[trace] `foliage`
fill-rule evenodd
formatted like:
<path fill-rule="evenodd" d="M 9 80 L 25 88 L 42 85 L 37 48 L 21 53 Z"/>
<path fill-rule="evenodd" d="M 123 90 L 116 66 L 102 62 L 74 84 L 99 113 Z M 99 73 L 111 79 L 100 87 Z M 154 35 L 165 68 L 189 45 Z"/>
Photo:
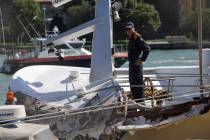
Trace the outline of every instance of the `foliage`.
<path fill-rule="evenodd" d="M 27 22 L 29 22 L 38 29 L 41 29 L 37 27 L 40 27 L 41 26 L 43 21 L 41 19 L 41 14 L 40 5 L 38 3 L 34 2 L 31 0 L 13 0 L 11 16 L 9 16 L 13 18 L 11 19 L 12 23 L 12 31 L 13 31 L 18 34 L 23 32 L 23 28 L 20 25 L 17 19 L 18 16 L 20 18 L 24 25 L 28 25 L 29 23 Z"/>
<path fill-rule="evenodd" d="M 89 4 L 89 2 L 82 0 L 81 0 L 81 4 L 79 5 L 77 5 L 69 7 L 68 11 L 68 15 L 70 18 L 68 24 L 69 27 L 73 27 L 77 25 L 81 24 L 93 18 L 94 16 L 94 8 L 93 6 Z"/>
<path fill-rule="evenodd" d="M 144 1 L 140 0 L 122 0 L 122 2 L 125 8 L 130 8 L 128 9 L 136 8 L 136 7 L 138 3 L 142 3 Z"/>
<path fill-rule="evenodd" d="M 21 18 L 26 18 L 30 21 L 32 21 L 30 22 L 34 21 L 35 18 L 40 17 L 41 12 L 39 7 L 40 7 L 38 3 L 34 2 L 31 0 L 15 0 L 14 2 L 13 0 L 12 10 L 12 14 L 15 16 L 19 16 Z"/>
<path fill-rule="evenodd" d="M 196 38 L 197 38 L 198 22 L 198 11 L 194 11 L 191 15 L 183 20 L 180 27 L 181 32 L 187 33 L 191 33 L 195 39 Z M 210 23 L 210 9 L 204 9 L 203 12 L 203 38 L 205 39 L 209 39 L 210 34 L 210 30 L 208 30 Z"/>
<path fill-rule="evenodd" d="M 66 31 L 66 25 L 64 23 L 64 19 L 62 15 L 62 13 L 58 13 L 58 11 L 53 17 L 53 19 L 50 25 L 50 31 L 53 31 L 54 26 L 58 26 L 57 27 L 61 33 L 65 31 Z"/>
<path fill-rule="evenodd" d="M 160 21 L 159 14 L 156 10 L 154 6 L 142 2 L 142 0 L 123 0 L 121 1 L 123 4 L 123 8 L 119 11 L 121 19 L 122 19 L 120 22 L 114 23 L 114 34 L 116 38 L 116 36 L 120 39 L 124 39 L 124 35 L 126 35 L 121 32 L 124 28 L 125 23 L 128 21 L 132 21 L 136 24 L 136 29 L 139 30 L 144 33 L 148 33 L 156 31 L 160 26 Z M 70 17 L 68 25 L 69 28 L 78 25 L 87 21 L 94 17 L 94 13 L 93 0 L 77 0 L 79 1 L 73 3 L 74 6 L 69 7 L 68 10 L 68 16 Z"/>
<path fill-rule="evenodd" d="M 117 24 L 117 28 L 115 28 L 115 31 L 120 33 L 121 32 L 126 22 L 130 21 L 134 22 L 136 30 L 144 34 L 150 34 L 158 30 L 161 24 L 159 14 L 156 10 L 154 6 L 152 5 L 147 4 L 140 1 L 134 0 L 124 0 L 123 3 L 123 7 L 120 11 L 120 15 L 122 19 L 123 20 L 119 23 L 114 23 Z"/>

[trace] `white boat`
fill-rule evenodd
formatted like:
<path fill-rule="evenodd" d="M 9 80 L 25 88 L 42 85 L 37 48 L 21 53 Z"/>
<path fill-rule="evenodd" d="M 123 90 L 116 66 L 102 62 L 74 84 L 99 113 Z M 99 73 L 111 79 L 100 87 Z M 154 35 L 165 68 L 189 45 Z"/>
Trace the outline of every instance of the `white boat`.
<path fill-rule="evenodd" d="M 34 48 L 31 50 L 22 50 L 14 51 L 10 50 L 6 51 L 6 58 L 3 63 L 3 64 L 0 69 L 0 72 L 3 73 L 9 74 L 13 74 L 18 70 L 25 67 L 35 65 L 54 65 L 67 66 L 86 67 L 90 67 L 91 61 L 91 57 L 92 53 L 85 47 L 86 43 L 85 39 L 81 40 L 75 39 L 67 41 L 63 41 L 56 44 L 51 48 L 48 46 L 44 45 L 44 40 L 45 42 L 47 38 L 38 38 L 34 39 L 33 44 Z M 116 67 L 120 67 L 127 59 L 127 55 L 124 53 L 114 53 L 113 56 L 115 60 L 115 65 Z"/>
<path fill-rule="evenodd" d="M 133 132 L 137 130 L 142 130 L 155 128 L 159 128 L 180 122 L 188 119 L 192 119 L 192 117 L 199 116 L 209 112 L 210 106 L 210 65 L 209 61 L 210 57 L 210 49 L 202 49 L 202 0 L 199 0 L 198 36 L 199 44 L 199 66 L 171 67 L 159 67 L 148 69 L 144 71 L 144 76 L 147 81 L 144 86 L 145 88 L 148 84 L 150 88 L 146 90 L 145 98 L 139 102 L 132 101 L 130 107 L 128 107 L 127 118 L 122 126 L 118 127 L 119 131 Z M 123 82 L 121 85 L 125 87 L 127 83 Z M 156 88 L 156 92 L 155 94 L 154 88 Z M 162 91 L 161 95 L 158 91 Z M 140 86 L 138 85 L 132 85 L 135 86 Z M 151 79 L 148 81 L 149 77 Z"/>
<path fill-rule="evenodd" d="M 47 47 L 49 46 L 44 45 L 44 41 L 48 38 L 38 38 L 33 40 L 34 44 L 33 43 L 34 48 L 31 50 L 22 50 L 14 51 L 10 50 L 6 51 L 6 58 L 1 68 L 3 73 L 9 74 L 13 74 L 14 73 L 18 70 L 24 67 L 34 65 L 56 65 L 73 66 L 77 66 L 90 67 L 91 56 L 91 52 L 84 48 L 86 41 L 87 40 L 80 40 L 76 39 L 68 41 L 65 41 L 58 44 L 53 45 L 53 48 Z"/>
<path fill-rule="evenodd" d="M 25 109 L 23 105 L 3 105 L 1 106 L 0 107 L 0 139 L 3 140 L 15 140 L 19 139 L 23 140 L 44 140 L 48 139 L 53 140 L 58 140 L 52 132 L 49 127 L 49 125 L 43 125 L 26 123 L 16 122 L 23 118 L 27 116 L 26 115 Z"/>
<path fill-rule="evenodd" d="M 128 110 L 126 119 L 123 125 L 118 127 L 118 131 L 126 131 L 130 132 L 133 131 L 149 129 L 161 127 L 176 123 L 180 121 L 186 120 L 191 118 L 197 116 L 207 113 L 210 107 L 209 105 L 210 99 L 209 97 L 210 91 L 209 83 L 210 85 L 209 69 L 210 63 L 208 62 L 210 55 L 210 49 L 207 50 L 203 50 L 206 57 L 205 56 L 203 60 L 206 62 L 204 68 L 205 72 L 203 76 L 204 78 L 204 85 L 203 90 L 200 89 L 199 80 L 200 82 L 199 67 L 197 66 L 164 67 L 148 68 L 144 69 L 145 77 L 149 77 L 152 81 L 153 85 L 152 86 L 158 90 L 165 91 L 166 94 L 159 95 L 154 93 L 153 95 L 147 96 L 143 99 L 139 101 L 130 100 L 128 104 Z M 118 80 L 125 91 L 129 92 L 129 83 L 125 81 L 128 79 L 127 74 L 127 68 L 119 70 Z"/>
<path fill-rule="evenodd" d="M 129 93 L 128 73 L 128 69 L 115 69 L 115 73 L 113 70 L 111 55 L 112 39 L 112 23 L 110 10 L 111 6 L 111 1 L 103 0 L 96 0 L 96 18 L 54 38 L 46 41 L 55 43 L 70 38 L 81 36 L 87 33 L 94 32 L 93 41 L 93 49 L 91 65 L 91 69 L 76 67 L 54 66 L 33 66 L 22 69 L 15 73 L 10 81 L 10 87 L 16 94 L 18 104 L 25 104 L 28 115 L 42 114 L 34 121 L 32 118 L 32 122 L 49 124 L 53 132 L 60 138 L 72 139 L 81 138 L 92 138 L 101 139 L 102 137 L 106 139 L 111 139 L 116 136 L 120 137 L 123 131 L 128 132 L 147 129 L 156 128 L 169 125 L 180 121 L 204 114 L 209 111 L 210 105 L 209 91 L 210 77 L 210 64 L 208 60 L 210 59 L 210 49 L 203 50 L 203 74 L 200 75 L 198 66 L 174 67 L 160 67 L 144 69 L 144 76 L 148 81 L 151 94 L 138 101 L 127 98 L 125 93 Z M 162 91 L 161 95 L 156 94 L 152 91 L 155 88 Z M 200 83 L 201 76 L 203 79 L 203 84 Z M 130 85 L 133 86 L 146 86 L 144 85 Z"/>
<path fill-rule="evenodd" d="M 50 128 L 58 138 L 73 139 L 77 139 L 82 137 L 87 139 L 92 138 L 99 139 L 103 138 L 107 139 L 111 139 L 113 132 L 113 128 L 118 125 L 121 125 L 124 119 L 126 111 L 125 103 L 123 104 L 124 99 L 122 95 L 122 90 L 119 85 L 113 77 L 112 52 L 112 23 L 110 7 L 111 7 L 111 1 L 103 0 L 96 0 L 96 16 L 93 20 L 72 29 L 60 35 L 46 41 L 46 43 L 52 43 L 57 44 L 64 41 L 64 40 L 76 38 L 85 34 L 92 32 L 94 32 L 92 49 L 91 68 L 74 67 L 46 65 L 40 66 L 30 66 L 19 70 L 13 75 L 9 85 L 11 90 L 14 92 L 17 99 L 17 104 L 21 104 L 25 105 L 27 115 L 29 115 L 29 122 L 41 124 L 49 124 Z M 115 108 L 117 104 L 119 107 Z"/>

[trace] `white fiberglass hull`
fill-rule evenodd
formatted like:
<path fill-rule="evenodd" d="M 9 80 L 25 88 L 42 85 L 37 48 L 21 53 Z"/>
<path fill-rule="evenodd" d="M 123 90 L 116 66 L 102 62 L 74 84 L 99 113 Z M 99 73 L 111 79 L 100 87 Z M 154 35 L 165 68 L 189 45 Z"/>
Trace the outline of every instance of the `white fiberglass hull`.
<path fill-rule="evenodd" d="M 89 69 L 76 67 L 54 66 L 31 66 L 22 69 L 15 73 L 10 81 L 10 87 L 13 92 L 14 90 L 17 100 L 17 104 L 21 104 L 25 105 L 27 115 L 32 116 L 28 122 L 39 124 L 49 124 L 51 129 L 57 137 L 66 139 L 91 138 L 99 139 L 104 136 L 107 140 L 113 133 L 113 126 L 115 126 L 122 123 L 125 115 L 125 111 L 124 106 L 116 109 L 112 103 L 118 104 L 122 101 L 121 90 L 116 82 L 111 78 L 89 83 Z M 109 109 L 101 109 L 107 107 Z M 35 116 L 40 115 L 42 116 Z"/>

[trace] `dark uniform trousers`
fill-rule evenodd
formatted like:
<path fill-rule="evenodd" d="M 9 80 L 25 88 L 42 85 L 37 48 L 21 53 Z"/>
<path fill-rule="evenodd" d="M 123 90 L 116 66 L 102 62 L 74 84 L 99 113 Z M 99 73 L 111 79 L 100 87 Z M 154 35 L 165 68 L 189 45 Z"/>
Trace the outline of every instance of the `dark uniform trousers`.
<path fill-rule="evenodd" d="M 133 97 L 136 99 L 144 98 L 144 89 L 143 84 L 144 86 L 143 77 L 143 64 L 140 65 L 136 65 L 130 62 L 129 63 L 129 79 L 130 85 L 131 87 L 130 87 Z M 133 86 L 140 86 L 138 87 L 132 87 Z"/>

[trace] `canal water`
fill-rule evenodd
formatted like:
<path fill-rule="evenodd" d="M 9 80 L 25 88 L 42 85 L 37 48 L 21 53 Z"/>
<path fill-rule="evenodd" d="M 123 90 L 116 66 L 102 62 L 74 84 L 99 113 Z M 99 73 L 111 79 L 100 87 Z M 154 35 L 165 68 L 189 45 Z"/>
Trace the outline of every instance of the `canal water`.
<path fill-rule="evenodd" d="M 197 65 L 198 63 L 198 54 L 197 50 L 189 49 L 186 49 L 182 50 L 152 50 L 145 64 L 144 63 L 144 67 L 150 67 L 167 66 L 186 66 Z M 3 104 L 5 99 L 5 93 L 7 92 L 9 79 L 11 76 L 0 74 L 0 104 Z M 0 54 L 0 66 L 1 66 L 5 58 L 5 56 Z M 121 66 L 124 67 L 128 67 L 128 62 Z"/>
<path fill-rule="evenodd" d="M 182 50 L 178 49 L 180 50 L 152 50 L 146 62 L 145 64 L 144 62 L 144 67 L 151 67 L 168 66 L 187 66 L 198 65 L 198 54 L 197 50 L 193 49 L 186 49 Z M 128 67 L 128 62 L 121 66 L 124 67 Z"/>
<path fill-rule="evenodd" d="M 5 99 L 5 94 L 8 88 L 8 83 L 10 76 L 3 74 L 0 73 L 0 105 L 4 103 Z M 5 58 L 5 56 L 0 54 L 0 67 L 1 67 L 3 62 Z"/>

